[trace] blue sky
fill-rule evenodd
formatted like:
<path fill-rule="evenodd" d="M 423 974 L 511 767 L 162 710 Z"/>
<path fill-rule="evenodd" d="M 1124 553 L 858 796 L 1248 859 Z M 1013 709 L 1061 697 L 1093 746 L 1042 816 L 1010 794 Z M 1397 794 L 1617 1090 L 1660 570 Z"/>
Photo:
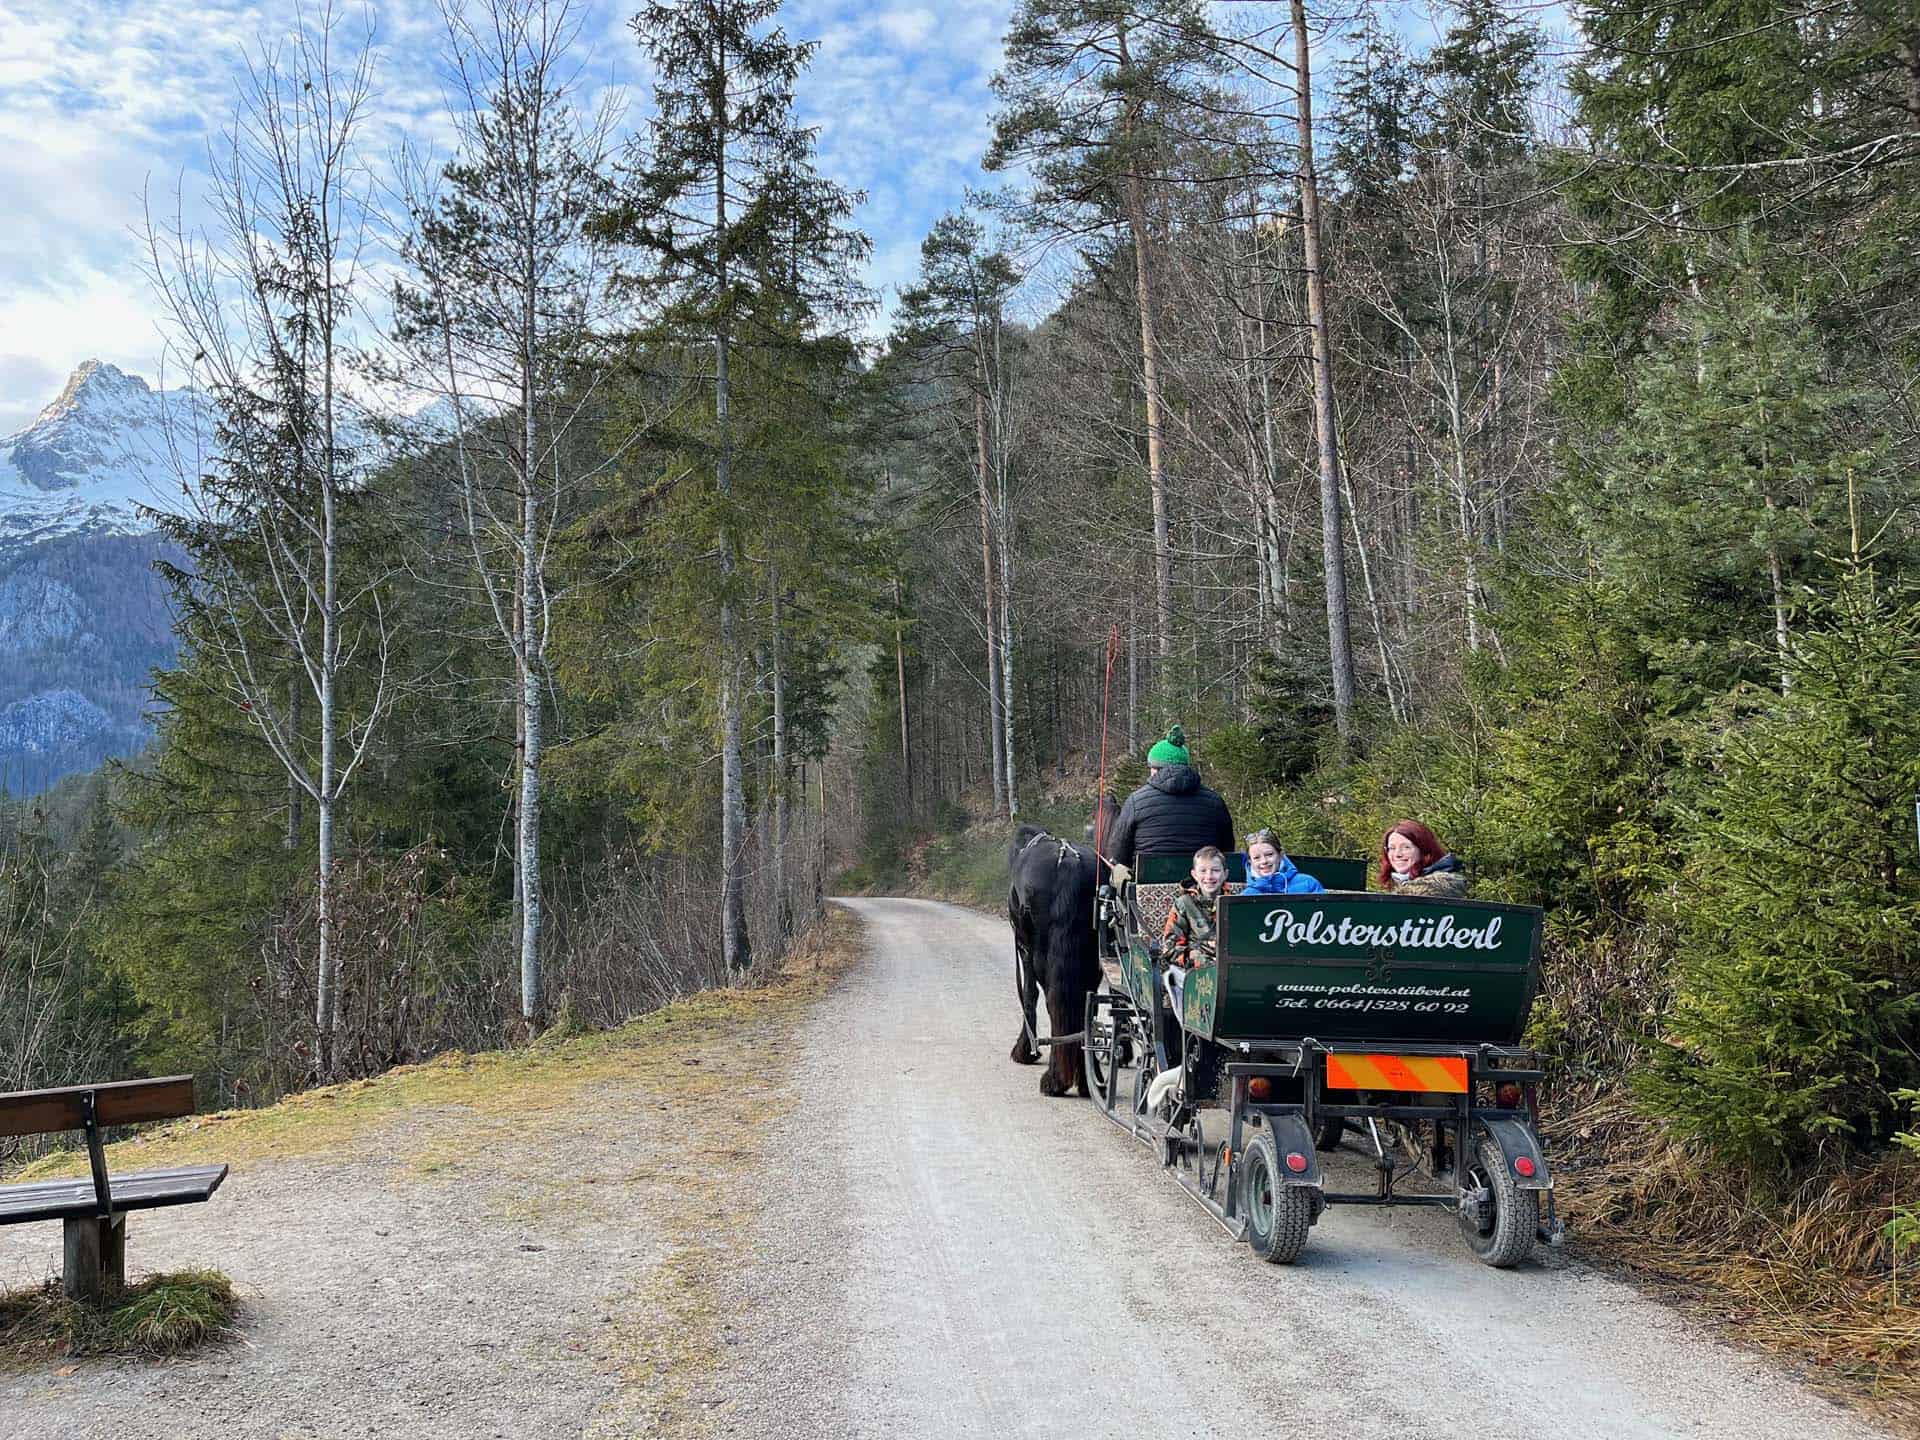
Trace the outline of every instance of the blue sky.
<path fill-rule="evenodd" d="M 163 211 L 179 188 L 190 207 L 204 188 L 206 147 L 231 112 L 242 55 L 292 26 L 298 12 L 294 0 L 0 0 L 0 436 L 26 425 L 80 361 L 96 356 L 156 380 L 162 346 L 141 265 L 142 191 Z M 859 221 L 875 241 L 872 281 L 889 294 L 914 275 L 920 239 L 934 219 L 983 179 L 977 163 L 987 140 L 1001 35 L 1015 0 L 788 0 L 782 20 L 791 34 L 819 41 L 819 52 L 799 91 L 802 118 L 819 127 L 822 169 L 868 196 Z M 377 0 L 369 6 L 383 53 L 377 123 L 367 138 L 384 154 L 404 138 L 433 143 L 440 113 L 436 52 L 441 29 L 434 0 Z M 594 85 L 636 87 L 640 56 L 626 27 L 633 0 L 576 0 L 583 19 L 579 52 Z M 1388 4 L 1403 33 L 1432 33 L 1421 5 Z M 641 115 L 644 98 L 635 87 L 630 114 Z"/>
<path fill-rule="evenodd" d="M 80 361 L 96 356 L 155 380 L 162 348 L 141 267 L 142 189 L 169 208 L 178 184 L 191 204 L 203 187 L 206 146 L 230 112 L 241 53 L 293 23 L 295 5 L 193 0 L 0 0 L 0 436 L 24 427 Z M 789 32 L 821 44 L 800 96 L 803 117 L 819 126 L 823 169 L 870 196 L 859 218 L 875 242 L 874 281 L 891 287 L 911 277 L 926 226 L 978 182 L 990 111 L 989 80 L 1000 59 L 999 39 L 1014 0 L 932 0 L 925 4 L 790 0 L 783 17 Z M 386 0 L 372 7 L 382 50 L 381 149 L 405 134 L 430 140 L 438 98 L 434 56 L 439 24 L 432 0 Z M 638 78 L 639 54 L 626 27 L 631 1 L 585 0 L 580 54 L 596 84 L 631 85 Z"/>

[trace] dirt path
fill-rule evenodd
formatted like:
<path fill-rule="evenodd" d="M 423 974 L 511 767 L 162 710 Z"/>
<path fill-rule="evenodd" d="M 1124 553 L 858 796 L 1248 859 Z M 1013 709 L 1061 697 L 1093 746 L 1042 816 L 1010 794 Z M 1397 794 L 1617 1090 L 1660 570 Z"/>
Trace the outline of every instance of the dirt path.
<path fill-rule="evenodd" d="M 133 1164 L 191 1155 L 234 1160 L 235 1178 L 211 1206 L 135 1217 L 132 1256 L 139 1269 L 218 1263 L 249 1297 L 243 1342 L 179 1364 L 97 1363 L 0 1376 L 0 1436 L 50 1440 L 482 1437 L 726 1436 L 757 1440 L 857 1437 L 1128 1437 L 1312 1431 L 1353 1437 L 1542 1434 L 1855 1440 L 1879 1433 L 1627 1287 L 1560 1262 L 1495 1273 L 1472 1263 L 1444 1215 L 1333 1210 L 1293 1269 L 1260 1266 L 1160 1175 L 1150 1154 L 1080 1101 L 1044 1101 L 1034 1071 L 1007 1062 L 1014 1015 L 1005 924 L 931 901 L 851 901 L 865 929 L 867 955 L 829 993 L 820 977 L 780 995 L 703 999 L 677 1018 L 553 1049 L 447 1063 L 149 1144 Z M 32 1283 L 58 1266 L 56 1227 L 0 1229 L 0 1286 Z"/>

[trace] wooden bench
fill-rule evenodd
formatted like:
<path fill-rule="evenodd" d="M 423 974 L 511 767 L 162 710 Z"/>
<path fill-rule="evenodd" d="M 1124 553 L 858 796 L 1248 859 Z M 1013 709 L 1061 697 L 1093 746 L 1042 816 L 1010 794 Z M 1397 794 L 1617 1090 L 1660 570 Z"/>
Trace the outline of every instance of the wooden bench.
<path fill-rule="evenodd" d="M 0 1186 L 0 1225 L 60 1219 L 64 1225 L 64 1290 L 72 1298 L 94 1304 L 125 1287 L 125 1216 L 131 1211 L 207 1201 L 229 1173 L 226 1165 L 191 1167 L 109 1177 L 101 1137 L 104 1127 L 183 1117 L 196 1110 L 191 1075 L 0 1094 L 0 1138 L 84 1130 L 91 1164 L 91 1177 Z"/>

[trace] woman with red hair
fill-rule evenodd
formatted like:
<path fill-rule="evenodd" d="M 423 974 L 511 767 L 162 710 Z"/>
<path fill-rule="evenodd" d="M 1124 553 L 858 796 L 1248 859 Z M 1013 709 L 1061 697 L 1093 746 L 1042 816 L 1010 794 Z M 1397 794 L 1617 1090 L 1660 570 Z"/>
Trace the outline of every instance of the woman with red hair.
<path fill-rule="evenodd" d="M 1399 894 L 1459 898 L 1467 894 L 1467 879 L 1464 866 L 1449 852 L 1426 824 L 1409 819 L 1394 823 L 1382 836 L 1377 878 L 1380 889 Z"/>

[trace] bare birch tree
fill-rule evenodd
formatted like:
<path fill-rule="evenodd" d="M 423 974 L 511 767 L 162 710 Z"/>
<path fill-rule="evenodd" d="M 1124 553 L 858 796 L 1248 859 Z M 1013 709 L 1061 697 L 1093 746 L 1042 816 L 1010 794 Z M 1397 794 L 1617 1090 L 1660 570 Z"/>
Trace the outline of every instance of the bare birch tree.
<path fill-rule="evenodd" d="M 460 147 L 435 184 L 414 168 L 407 199 L 413 227 L 402 248 L 412 272 L 396 294 L 397 329 L 411 384 L 445 402 L 465 526 L 479 583 L 514 666 L 513 703 L 519 747 L 516 857 L 522 1016 L 536 1028 L 546 1018 L 542 974 L 542 775 L 549 640 L 557 598 L 547 567 L 554 538 L 578 489 L 608 462 L 585 433 L 607 373 L 595 329 L 606 288 L 605 249 L 589 224 L 616 111 L 608 104 L 585 109 L 581 73 L 571 56 L 583 15 L 569 0 L 442 0 L 450 110 Z"/>
<path fill-rule="evenodd" d="M 239 104 L 211 159 L 211 222 L 199 230 L 184 222 L 184 199 L 170 225 L 147 216 L 148 271 L 171 327 L 170 351 L 210 398 L 216 420 L 212 437 L 177 430 L 170 438 L 192 515 L 167 525 L 195 562 L 189 621 L 192 638 L 317 814 L 316 1066 L 322 1078 L 332 1074 L 338 994 L 332 908 L 337 823 L 344 797 L 395 694 L 381 569 L 349 574 L 343 543 L 365 457 L 343 386 L 376 196 L 361 156 L 360 136 L 371 99 L 374 57 L 368 28 L 351 37 L 331 6 L 279 44 L 265 44 L 249 58 Z M 305 696 L 315 703 L 311 734 L 300 717 Z M 351 701 L 341 693 L 349 671 L 358 683 Z"/>

